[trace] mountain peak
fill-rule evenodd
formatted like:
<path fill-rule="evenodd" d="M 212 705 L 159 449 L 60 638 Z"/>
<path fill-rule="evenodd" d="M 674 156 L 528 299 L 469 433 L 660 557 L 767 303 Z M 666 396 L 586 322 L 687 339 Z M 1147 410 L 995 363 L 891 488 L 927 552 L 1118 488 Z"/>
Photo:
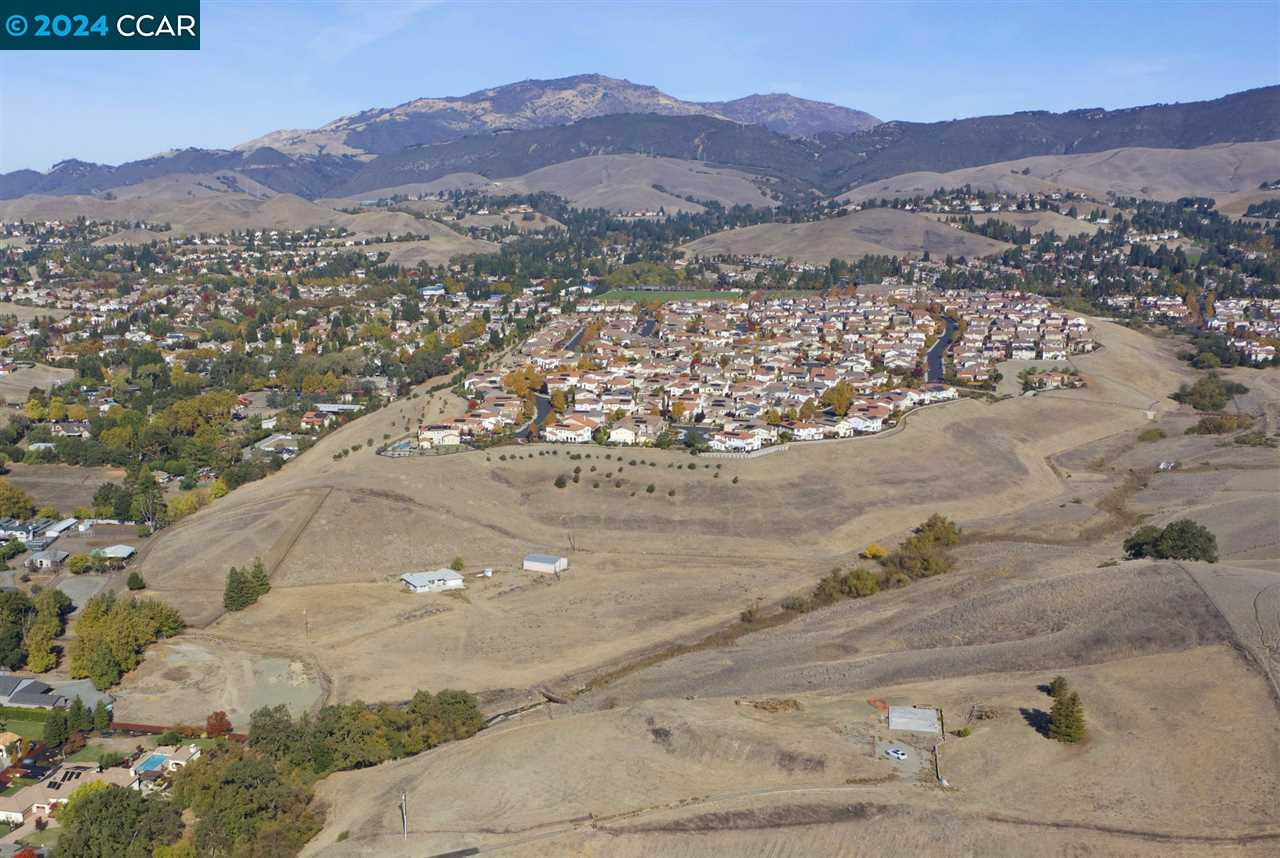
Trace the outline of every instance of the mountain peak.
<path fill-rule="evenodd" d="M 236 147 L 247 152 L 267 145 L 289 155 L 322 154 L 367 156 L 392 153 L 413 146 L 447 142 L 471 135 L 504 130 L 529 130 L 573 123 L 585 118 L 628 113 L 652 113 L 675 116 L 703 115 L 748 124 L 759 124 L 791 136 L 809 136 L 826 131 L 851 132 L 871 127 L 879 122 L 869 114 L 827 103 L 811 101 L 784 94 L 756 95 L 724 103 L 700 103 L 681 100 L 651 86 L 595 72 L 552 79 L 531 79 L 483 89 L 462 96 L 422 97 L 393 107 L 368 109 L 333 121 L 313 131 L 299 130 L 274 132 Z"/>

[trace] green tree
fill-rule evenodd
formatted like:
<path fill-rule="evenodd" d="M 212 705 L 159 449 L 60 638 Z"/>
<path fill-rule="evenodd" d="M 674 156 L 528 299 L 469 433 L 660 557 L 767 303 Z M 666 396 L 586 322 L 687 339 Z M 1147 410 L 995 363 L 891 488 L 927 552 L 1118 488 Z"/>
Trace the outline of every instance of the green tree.
<path fill-rule="evenodd" d="M 94 707 L 93 716 L 93 729 L 99 733 L 109 728 L 112 722 L 112 713 L 110 709 L 103 700 L 99 700 Z"/>
<path fill-rule="evenodd" d="M 1162 529 L 1152 525 L 1145 525 L 1134 532 L 1124 543 L 1125 554 L 1130 558 L 1143 558 L 1197 560 L 1213 563 L 1218 560 L 1216 537 L 1210 530 L 1189 519 L 1181 519 L 1171 523 Z"/>
<path fill-rule="evenodd" d="M 61 710 L 52 710 L 44 723 L 42 741 L 51 747 L 59 747 L 66 742 L 69 736 L 69 726 L 66 712 Z"/>
<path fill-rule="evenodd" d="M 140 573 L 136 571 L 132 571 L 128 577 L 127 582 L 127 588 L 131 591 L 139 591 L 146 588 L 146 584 L 144 579 Z"/>
<path fill-rule="evenodd" d="M 90 555 L 82 553 L 77 553 L 70 556 L 66 562 L 66 567 L 73 575 L 81 575 L 86 573 L 92 571 L 95 565 L 94 560 Z"/>
<path fill-rule="evenodd" d="M 1049 684 L 1048 689 L 1049 695 L 1055 699 L 1061 698 L 1069 689 L 1068 681 L 1065 677 L 1058 675 L 1053 678 Z"/>
<path fill-rule="evenodd" d="M 250 583 L 242 572 L 233 565 L 228 572 L 224 592 L 224 608 L 229 611 L 240 611 L 252 604 L 254 600 Z"/>
<path fill-rule="evenodd" d="M 1068 743 L 1076 743 L 1083 739 L 1085 729 L 1083 707 L 1078 694 L 1074 692 L 1068 692 L 1056 699 L 1050 713 L 1049 736 L 1058 741 Z"/>
<path fill-rule="evenodd" d="M 260 558 L 255 558 L 253 566 L 244 572 L 246 581 L 255 601 L 270 590 L 270 583 L 268 574 Z"/>
<path fill-rule="evenodd" d="M 64 827 L 54 854 L 55 858 L 151 858 L 158 847 L 176 842 L 183 831 L 180 806 L 161 798 L 144 796 L 137 790 L 111 785 L 103 789 L 90 790 L 58 815 Z M 67 810 L 71 811 L 67 820 L 63 815 Z M 79 794 L 81 787 L 72 796 Z"/>
<path fill-rule="evenodd" d="M 451 562 L 449 568 L 454 571 L 461 572 L 464 567 L 464 562 L 462 556 L 455 556 Z"/>
<path fill-rule="evenodd" d="M 69 733 L 86 732 L 92 728 L 93 713 L 84 704 L 82 700 L 77 695 L 67 710 L 67 725 Z"/>

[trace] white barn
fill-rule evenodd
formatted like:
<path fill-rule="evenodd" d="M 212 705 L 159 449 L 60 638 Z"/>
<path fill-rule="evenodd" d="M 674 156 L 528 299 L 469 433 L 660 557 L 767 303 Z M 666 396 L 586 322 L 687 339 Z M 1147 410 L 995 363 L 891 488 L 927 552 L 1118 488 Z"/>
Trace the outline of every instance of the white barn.
<path fill-rule="evenodd" d="M 551 574 L 557 573 L 567 570 L 569 563 L 567 557 L 545 554 L 528 554 L 523 561 L 523 570 Z"/>

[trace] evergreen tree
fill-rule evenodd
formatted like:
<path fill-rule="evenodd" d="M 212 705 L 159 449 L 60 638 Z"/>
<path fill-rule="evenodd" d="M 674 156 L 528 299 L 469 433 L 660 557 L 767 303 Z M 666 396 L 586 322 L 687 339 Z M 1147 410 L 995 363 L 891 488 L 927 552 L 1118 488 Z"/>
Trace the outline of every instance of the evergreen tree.
<path fill-rule="evenodd" d="M 42 739 L 46 745 L 56 748 L 61 746 L 67 741 L 69 734 L 67 715 L 64 711 L 55 709 L 51 711 L 44 724 Z"/>
<path fill-rule="evenodd" d="M 245 574 L 251 591 L 253 595 L 253 601 L 270 591 L 270 584 L 268 574 L 260 558 L 255 558 L 253 566 Z"/>
<path fill-rule="evenodd" d="M 1057 698 L 1050 713 L 1049 737 L 1058 741 L 1069 743 L 1079 742 L 1083 739 L 1085 726 L 1082 704 L 1077 693 L 1069 692 Z"/>
<path fill-rule="evenodd" d="M 134 591 L 145 589 L 146 586 L 145 581 L 141 575 L 136 571 L 132 571 L 128 577 L 127 582 L 127 586 L 129 590 Z"/>
<path fill-rule="evenodd" d="M 87 709 L 80 698 L 76 696 L 67 711 L 67 725 L 69 733 L 84 732 L 91 729 L 93 721 L 92 712 Z"/>
<path fill-rule="evenodd" d="M 1048 687 L 1048 694 L 1055 699 L 1061 698 L 1069 689 L 1068 682 L 1065 677 L 1058 675 L 1053 678 Z"/>
<path fill-rule="evenodd" d="M 234 566 L 228 572 L 224 594 L 224 608 L 229 611 L 241 611 L 253 602 L 253 598 L 250 588 L 250 584 L 243 573 Z"/>
<path fill-rule="evenodd" d="M 93 714 L 93 728 L 95 731 L 102 732 L 110 727 L 112 720 L 112 715 L 111 711 L 107 706 L 104 701 L 99 700 L 94 709 Z"/>

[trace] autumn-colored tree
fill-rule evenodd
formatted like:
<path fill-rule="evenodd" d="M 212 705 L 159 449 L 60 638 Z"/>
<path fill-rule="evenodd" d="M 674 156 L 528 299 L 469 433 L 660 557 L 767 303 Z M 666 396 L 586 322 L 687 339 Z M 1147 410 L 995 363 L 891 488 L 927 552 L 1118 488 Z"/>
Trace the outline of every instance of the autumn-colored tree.
<path fill-rule="evenodd" d="M 216 738 L 227 734 L 232 731 L 232 725 L 226 712 L 219 710 L 211 713 L 207 718 L 206 723 L 206 735 L 211 738 Z"/>
<path fill-rule="evenodd" d="M 4 478 L 0 478 L 0 516 L 24 519 L 31 517 L 35 510 L 35 505 L 32 499 L 27 493 Z"/>

